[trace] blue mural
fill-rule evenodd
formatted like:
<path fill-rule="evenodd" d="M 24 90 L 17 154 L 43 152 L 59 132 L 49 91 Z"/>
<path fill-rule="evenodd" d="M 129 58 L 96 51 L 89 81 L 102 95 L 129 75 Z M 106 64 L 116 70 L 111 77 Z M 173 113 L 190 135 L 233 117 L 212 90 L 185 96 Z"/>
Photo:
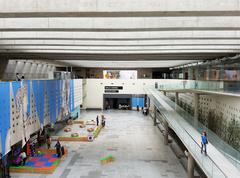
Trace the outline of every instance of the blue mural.
<path fill-rule="evenodd" d="M 42 127 L 47 125 L 51 123 L 55 123 L 63 120 L 72 114 L 77 112 L 80 113 L 80 107 L 74 108 L 74 80 L 32 80 L 34 81 L 6 82 L 0 82 L 0 123 L 1 151 L 3 155 L 7 154 L 10 150 L 12 145 L 21 141 L 22 141 L 23 146 L 29 138 L 32 133 L 39 131 Z"/>
<path fill-rule="evenodd" d="M 6 137 L 7 139 L 8 130 L 10 127 L 10 97 L 9 99 L 10 93 L 10 83 L 6 82 L 0 82 L 0 117 L 0 123 L 1 141 L 1 149 L 2 153 L 6 153 L 5 147 Z"/>

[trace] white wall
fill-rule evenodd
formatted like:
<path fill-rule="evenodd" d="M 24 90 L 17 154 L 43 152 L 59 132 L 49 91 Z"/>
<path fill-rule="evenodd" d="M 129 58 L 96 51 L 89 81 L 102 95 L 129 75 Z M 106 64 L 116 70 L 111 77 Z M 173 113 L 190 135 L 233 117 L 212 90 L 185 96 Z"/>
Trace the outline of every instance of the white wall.
<path fill-rule="evenodd" d="M 154 86 L 156 81 L 157 83 L 158 81 L 158 85 L 165 83 L 174 83 L 176 80 L 153 79 L 143 79 L 129 80 L 109 79 L 86 79 L 86 86 L 87 94 L 86 99 L 85 99 L 83 104 L 83 108 L 98 108 L 102 109 L 103 107 L 103 101 L 104 87 L 107 86 L 123 86 L 123 90 L 119 90 L 119 94 L 145 94 L 145 92 L 143 88 L 147 86 Z M 111 93 L 106 93 L 109 94 Z"/>
<path fill-rule="evenodd" d="M 75 108 L 81 105 L 83 101 L 83 94 L 82 89 L 83 91 L 82 86 L 82 79 L 75 79 L 73 80 L 74 84 L 74 108 Z"/>
<path fill-rule="evenodd" d="M 233 118 L 240 122 L 240 98 L 238 97 L 229 96 L 211 95 L 200 95 L 199 100 L 199 107 L 203 112 L 203 117 L 208 117 L 209 112 L 212 110 L 213 110 L 217 113 L 222 113 L 225 120 L 229 121 Z M 194 98 L 193 94 L 187 93 L 180 93 L 179 96 L 179 100 L 180 100 L 190 106 L 192 106 L 192 110 L 194 107 Z M 167 96 L 172 98 L 176 97 L 174 93 L 167 93 Z"/>

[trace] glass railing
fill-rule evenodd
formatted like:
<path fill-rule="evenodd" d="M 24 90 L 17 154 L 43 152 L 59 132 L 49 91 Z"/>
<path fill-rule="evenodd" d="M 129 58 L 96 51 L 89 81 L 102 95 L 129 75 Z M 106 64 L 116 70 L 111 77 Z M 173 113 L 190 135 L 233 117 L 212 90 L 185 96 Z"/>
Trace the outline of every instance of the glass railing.
<path fill-rule="evenodd" d="M 214 91 L 223 92 L 227 93 L 240 94 L 240 81 L 206 81 L 188 80 L 164 80 L 162 81 L 157 82 L 159 91 L 160 90 L 167 90 L 186 89 L 190 89 L 203 90 Z"/>
<path fill-rule="evenodd" d="M 175 103 L 173 102 L 169 99 L 161 94 L 156 90 L 154 89 L 147 88 L 145 89 L 149 95 L 150 99 L 155 103 L 159 110 L 166 119 L 168 120 L 171 127 L 176 133 L 185 145 L 197 162 L 202 168 L 207 175 L 208 177 L 217 178 L 224 178 L 228 177 L 219 167 L 212 159 L 209 155 L 205 156 L 202 156 L 201 151 L 200 143 L 196 142 L 196 138 L 195 140 L 189 132 L 191 132 L 184 129 L 190 127 L 185 124 L 189 124 L 188 120 L 185 120 L 188 122 L 183 122 L 179 119 L 174 119 L 170 120 L 169 118 L 171 118 L 174 116 L 171 116 L 172 112 L 170 112 L 163 107 L 159 100 L 161 100 L 161 99 L 168 104 L 173 109 L 175 109 Z M 186 117 L 185 112 L 182 112 L 181 108 L 177 108 L 177 113 L 181 113 L 180 115 L 184 118 Z M 191 123 L 192 126 L 196 123 Z"/>
<path fill-rule="evenodd" d="M 219 91 L 224 91 L 224 82 L 222 81 L 205 81 L 187 80 L 174 80 L 174 82 L 158 82 L 158 89 L 161 90 L 167 90 L 184 89 L 193 89 L 202 90 Z"/>
<path fill-rule="evenodd" d="M 161 98 L 172 108 L 181 116 L 200 133 L 204 130 L 206 130 L 208 134 L 208 138 L 211 143 L 229 159 L 239 170 L 240 168 L 240 152 L 236 150 L 228 144 L 225 142 L 212 131 L 205 126 L 197 120 L 191 115 L 179 106 L 174 102 L 167 97 L 163 96 Z"/>

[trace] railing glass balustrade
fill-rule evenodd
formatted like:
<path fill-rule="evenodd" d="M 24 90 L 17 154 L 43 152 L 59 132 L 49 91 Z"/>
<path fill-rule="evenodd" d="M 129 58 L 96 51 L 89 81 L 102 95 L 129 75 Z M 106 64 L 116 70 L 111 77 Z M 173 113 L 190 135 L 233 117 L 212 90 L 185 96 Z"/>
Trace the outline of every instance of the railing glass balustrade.
<path fill-rule="evenodd" d="M 175 131 L 188 148 L 189 150 L 197 160 L 198 164 L 201 164 L 201 168 L 203 165 L 206 172 L 207 171 L 208 176 L 219 178 L 223 177 L 227 177 L 209 156 L 205 157 L 203 157 L 200 151 L 201 150 L 200 145 L 200 143 L 197 143 L 188 132 L 183 128 L 187 128 L 186 127 L 183 122 L 172 121 L 170 122 L 175 124 L 171 127 L 175 129 Z M 146 88 L 146 90 L 150 97 L 158 106 L 158 108 L 163 115 L 167 118 L 168 118 L 169 112 L 163 108 L 160 102 L 159 102 L 157 98 L 160 98 L 166 102 L 172 109 L 176 109 L 175 111 L 186 121 L 198 131 L 201 133 L 202 130 L 208 130 L 202 124 L 197 121 L 193 119 L 193 117 L 186 112 L 181 108 L 180 107 L 175 105 L 175 103 L 168 98 L 160 94 L 156 89 L 150 88 Z M 235 152 L 232 147 L 228 147 L 225 142 L 222 141 L 218 143 L 218 147 L 222 147 L 226 146 L 225 148 L 226 154 L 227 154 L 231 153 L 234 157 L 235 154 L 235 158 L 239 156 L 239 152 Z M 212 144 L 212 140 L 217 139 L 214 141 L 218 142 L 220 138 L 216 138 L 217 136 L 213 134 L 208 131 L 208 136 Z M 230 160 L 239 168 L 239 162 L 238 162 L 234 159 L 227 158 Z"/>
<path fill-rule="evenodd" d="M 187 80 L 177 80 L 173 83 L 174 82 L 164 83 L 158 83 L 158 89 L 162 90 L 166 90 L 183 89 L 193 89 L 202 90 L 219 91 L 225 91 L 224 86 L 224 82 L 222 81 L 205 81 Z"/>

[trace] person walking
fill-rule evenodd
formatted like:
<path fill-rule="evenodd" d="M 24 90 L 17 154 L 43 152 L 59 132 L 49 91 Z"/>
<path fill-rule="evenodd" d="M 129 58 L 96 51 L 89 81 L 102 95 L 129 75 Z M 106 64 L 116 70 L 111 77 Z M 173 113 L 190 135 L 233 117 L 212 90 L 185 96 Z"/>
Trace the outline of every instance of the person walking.
<path fill-rule="evenodd" d="M 208 141 L 206 131 L 203 131 L 201 137 L 201 153 L 203 153 L 204 152 L 206 156 L 207 154 L 207 147 Z"/>
<path fill-rule="evenodd" d="M 48 134 L 46 137 L 47 138 L 46 143 L 47 141 L 47 148 L 50 149 L 51 145 L 51 138 Z"/>

